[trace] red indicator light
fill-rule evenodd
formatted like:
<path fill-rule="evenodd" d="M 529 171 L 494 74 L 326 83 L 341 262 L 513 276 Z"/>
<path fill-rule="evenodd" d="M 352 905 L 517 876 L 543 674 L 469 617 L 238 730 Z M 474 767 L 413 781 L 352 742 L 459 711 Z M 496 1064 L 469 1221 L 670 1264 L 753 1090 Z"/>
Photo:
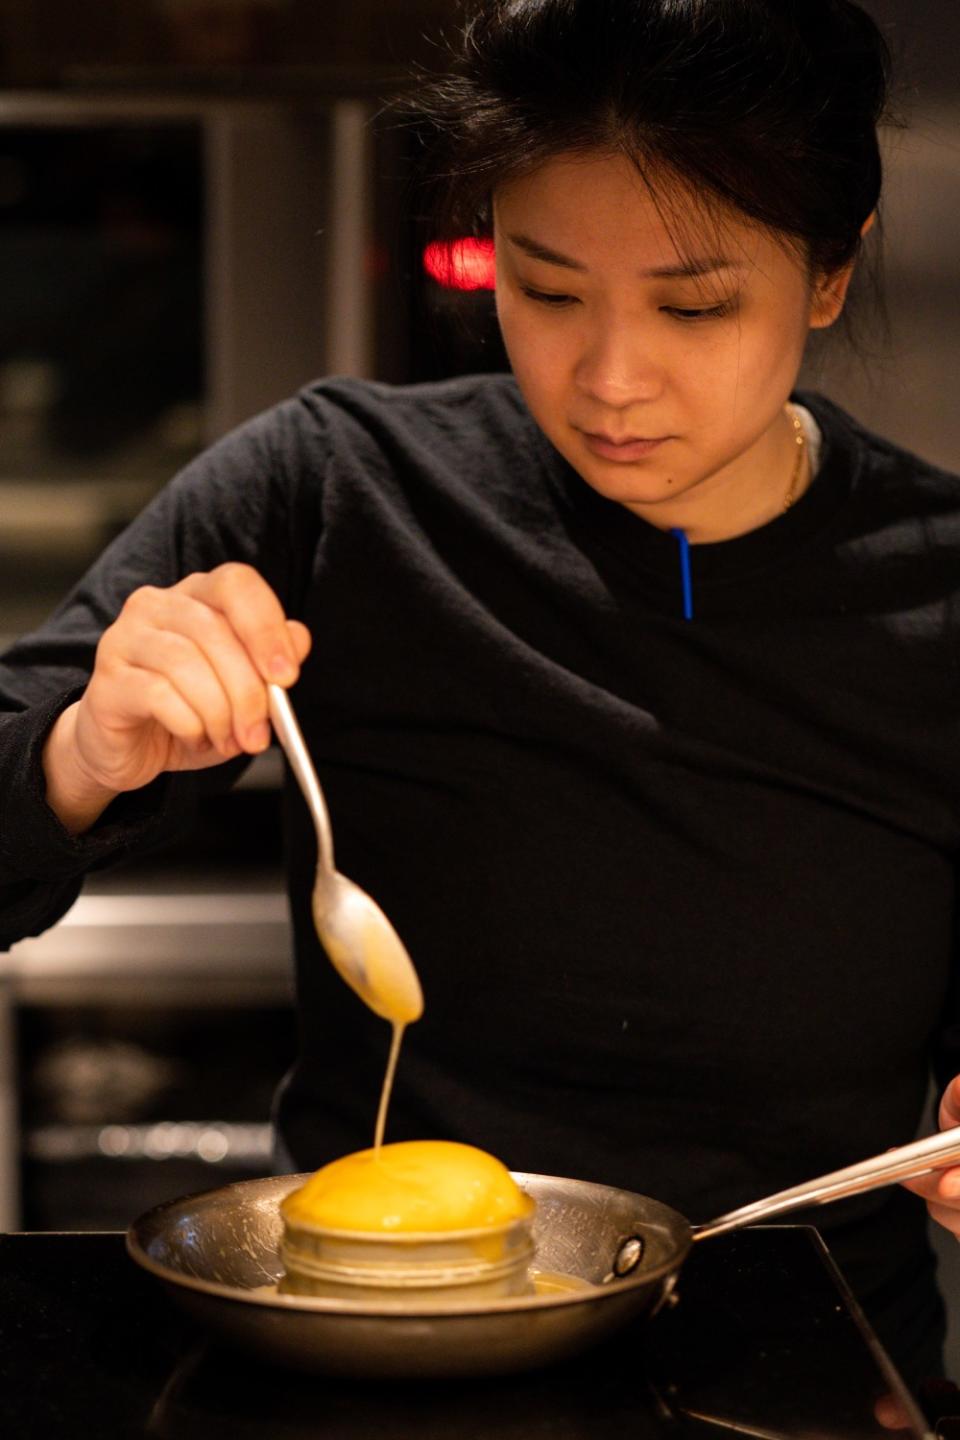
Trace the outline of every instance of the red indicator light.
<path fill-rule="evenodd" d="M 447 288 L 465 291 L 495 290 L 495 246 L 491 239 L 465 238 L 449 242 L 433 242 L 426 247 L 423 254 L 424 269 L 433 280 Z"/>

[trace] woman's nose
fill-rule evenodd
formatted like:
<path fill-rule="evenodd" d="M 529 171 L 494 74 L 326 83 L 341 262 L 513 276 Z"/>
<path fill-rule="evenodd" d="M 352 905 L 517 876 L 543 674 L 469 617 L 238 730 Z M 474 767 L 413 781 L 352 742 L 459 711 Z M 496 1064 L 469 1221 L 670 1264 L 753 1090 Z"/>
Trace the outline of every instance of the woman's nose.
<path fill-rule="evenodd" d="M 662 393 L 663 385 L 662 369 L 637 325 L 624 324 L 599 329 L 587 339 L 575 369 L 575 383 L 585 393 L 609 406 L 620 407 L 631 403 L 656 399 Z"/>

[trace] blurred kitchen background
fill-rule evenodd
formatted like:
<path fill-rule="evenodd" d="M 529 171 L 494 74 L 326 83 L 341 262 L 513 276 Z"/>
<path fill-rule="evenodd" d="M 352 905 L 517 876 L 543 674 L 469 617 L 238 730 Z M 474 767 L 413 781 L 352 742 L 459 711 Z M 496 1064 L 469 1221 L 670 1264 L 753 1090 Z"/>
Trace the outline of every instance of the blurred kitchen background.
<path fill-rule="evenodd" d="M 489 290 L 455 290 L 430 276 L 410 181 L 412 140 L 388 105 L 413 68 L 442 64 L 441 38 L 457 19 L 449 0 L 51 0 L 0 0 L 0 645 L 40 623 L 88 563 L 180 466 L 215 437 L 322 372 L 404 381 L 503 366 Z M 59 928 L 0 957 L 0 1228 L 117 1228 L 160 1199 L 270 1170 L 270 1096 L 295 1047 L 280 850 L 279 765 L 272 754 L 253 765 L 235 792 L 207 803 L 199 827 L 175 849 L 98 876 Z M 888 28 L 899 65 L 898 107 L 909 127 L 888 132 L 889 190 L 885 220 L 889 335 L 864 321 L 857 355 L 834 337 L 812 355 L 808 379 L 890 437 L 960 472 L 960 245 L 960 103 L 955 58 L 960 51 L 960 9 L 955 0 L 868 0 L 866 7 Z M 960 1270 L 951 1249 L 948 1283 L 960 1300 Z"/>

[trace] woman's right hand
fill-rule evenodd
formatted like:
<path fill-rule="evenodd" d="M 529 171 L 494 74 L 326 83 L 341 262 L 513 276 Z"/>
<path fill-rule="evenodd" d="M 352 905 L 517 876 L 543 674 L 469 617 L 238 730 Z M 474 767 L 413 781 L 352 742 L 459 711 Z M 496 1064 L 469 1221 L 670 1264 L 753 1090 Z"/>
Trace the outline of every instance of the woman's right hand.
<path fill-rule="evenodd" d="M 254 755 L 267 748 L 270 739 L 267 684 L 293 685 L 311 645 L 310 635 L 303 623 L 287 619 L 276 595 L 255 569 L 241 563 L 227 563 L 208 573 L 192 574 L 170 588 L 143 587 L 130 595 L 118 617 L 101 638 L 91 679 L 81 699 L 60 715 L 47 740 L 43 756 L 48 804 L 73 834 L 89 827 L 117 794 L 146 786 L 162 772 L 204 769 L 246 753 Z"/>

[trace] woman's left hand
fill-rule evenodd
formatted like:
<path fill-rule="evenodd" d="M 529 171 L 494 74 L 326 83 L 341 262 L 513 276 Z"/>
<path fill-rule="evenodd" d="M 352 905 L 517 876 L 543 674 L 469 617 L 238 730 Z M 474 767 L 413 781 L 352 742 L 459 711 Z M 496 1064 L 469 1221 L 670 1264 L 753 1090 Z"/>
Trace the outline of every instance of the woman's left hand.
<path fill-rule="evenodd" d="M 955 1165 L 904 1183 L 906 1188 L 919 1195 L 926 1201 L 929 1212 L 934 1220 L 960 1239 L 960 1166 Z M 960 1125 L 960 1076 L 953 1079 L 946 1089 L 940 1103 L 938 1122 L 941 1131 Z"/>

